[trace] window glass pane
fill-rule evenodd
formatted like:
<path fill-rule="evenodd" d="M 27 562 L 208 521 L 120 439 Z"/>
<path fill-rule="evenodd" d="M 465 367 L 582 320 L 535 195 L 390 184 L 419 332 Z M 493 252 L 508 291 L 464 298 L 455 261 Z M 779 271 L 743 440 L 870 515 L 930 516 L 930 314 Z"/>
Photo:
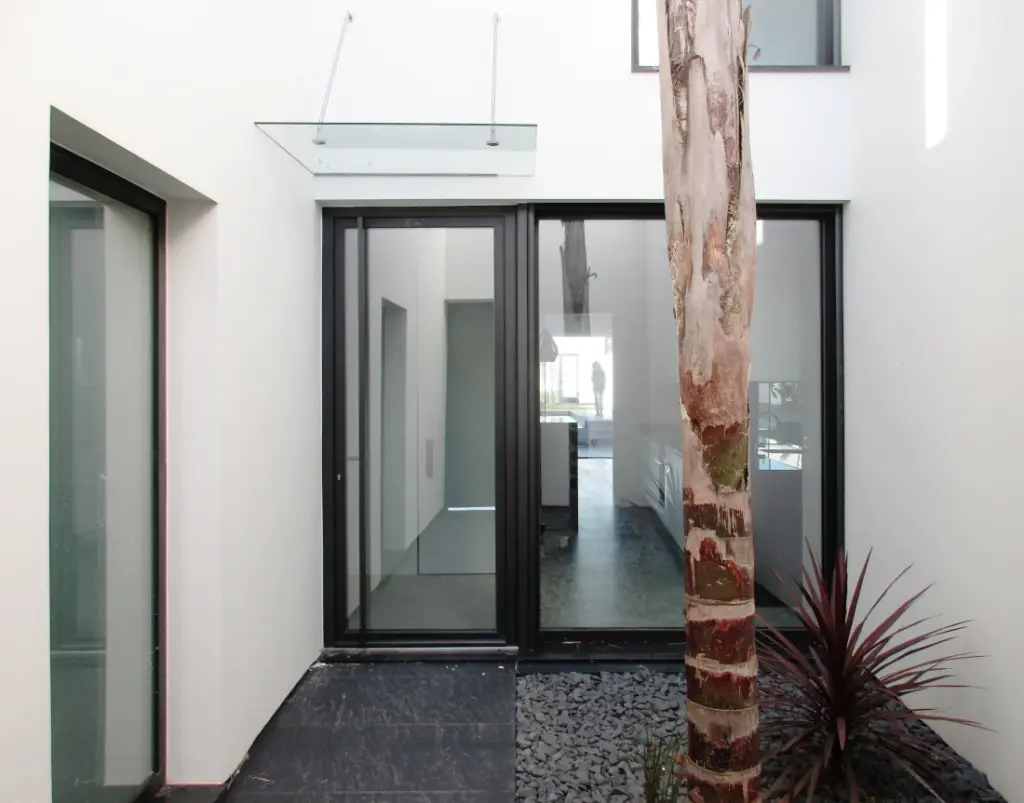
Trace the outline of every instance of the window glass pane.
<path fill-rule="evenodd" d="M 681 421 L 679 412 L 675 335 L 664 221 L 627 220 L 541 220 L 538 227 L 539 269 L 541 456 L 541 627 L 549 629 L 598 628 L 680 628 L 683 624 L 684 577 L 682 559 Z"/>
<path fill-rule="evenodd" d="M 834 28 L 835 0 L 746 0 L 751 10 L 751 25 L 749 63 L 754 66 L 811 66 L 832 64 L 834 59 Z M 638 51 L 639 66 L 656 67 L 659 61 L 656 16 L 656 0 L 638 0 Z"/>
<path fill-rule="evenodd" d="M 51 388 L 50 470 L 51 474 L 50 557 L 53 800 L 131 800 L 154 771 L 154 545 L 155 541 L 154 324 L 153 229 L 149 216 L 56 179 L 50 186 Z"/>
<path fill-rule="evenodd" d="M 539 225 L 539 379 L 541 422 L 541 627 L 549 629 L 682 628 L 684 584 L 681 429 L 677 364 L 677 344 L 664 222 L 632 220 L 541 220 Z M 772 572 L 797 576 L 809 557 L 804 538 L 821 551 L 821 427 L 819 225 L 816 221 L 771 220 L 758 222 L 758 270 L 751 335 L 751 462 L 758 604 L 764 614 L 785 625 L 793 615 L 778 601 L 782 593 Z"/>
<path fill-rule="evenodd" d="M 787 580 L 800 577 L 803 566 L 810 568 L 808 545 L 820 558 L 821 538 L 821 390 L 820 281 L 820 224 L 816 221 L 794 220 L 767 220 L 758 222 L 757 279 L 751 334 L 751 426 L 758 428 L 751 440 L 751 482 L 758 604 L 763 614 L 784 625 L 793 621 L 780 600 L 786 598 L 775 572 Z"/>
<path fill-rule="evenodd" d="M 492 228 L 372 228 L 367 231 L 369 374 L 369 453 L 364 455 L 369 493 L 368 528 L 367 629 L 373 631 L 492 631 L 496 628 L 495 349 L 494 275 L 495 234 Z"/>
<path fill-rule="evenodd" d="M 359 418 L 360 381 L 359 364 L 360 346 L 358 234 L 356 229 L 347 229 L 344 235 L 344 282 L 342 303 L 344 312 L 344 366 L 338 368 L 345 372 L 345 515 L 344 525 L 346 558 L 345 562 L 346 614 L 349 630 L 358 631 L 361 624 L 358 609 L 360 601 L 360 557 L 361 553 L 360 526 L 361 497 L 360 488 L 361 448 Z"/>

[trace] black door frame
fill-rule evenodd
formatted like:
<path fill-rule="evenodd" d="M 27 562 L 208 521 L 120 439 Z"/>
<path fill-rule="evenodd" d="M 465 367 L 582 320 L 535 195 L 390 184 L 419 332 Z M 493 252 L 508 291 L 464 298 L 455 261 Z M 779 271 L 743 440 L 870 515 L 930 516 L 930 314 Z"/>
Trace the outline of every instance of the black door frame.
<path fill-rule="evenodd" d="M 324 209 L 323 295 L 325 647 L 432 648 L 437 651 L 464 646 L 517 648 L 521 654 L 559 659 L 666 655 L 678 657 L 683 640 L 682 632 L 672 629 L 598 630 L 544 630 L 540 628 L 539 459 L 540 455 L 539 362 L 539 321 L 537 224 L 540 219 L 579 219 L 659 220 L 665 217 L 662 203 L 542 203 L 509 207 L 403 208 L 354 209 L 330 207 Z M 366 324 L 366 229 L 386 227 L 443 227 L 469 225 L 496 225 L 495 282 L 496 327 L 497 501 L 505 507 L 499 516 L 497 631 L 489 634 L 417 633 L 371 634 L 363 625 L 357 633 L 347 632 L 337 613 L 346 574 L 344 520 L 344 465 L 336 462 L 336 455 L 344 455 L 344 435 L 335 424 L 337 400 L 344 399 L 344 374 L 336 369 L 336 343 L 344 331 L 344 300 L 338 276 L 344 276 L 345 231 L 357 230 L 360 279 L 361 336 Z M 843 471 L 844 452 L 841 206 L 837 204 L 758 204 L 759 220 L 815 220 L 820 226 L 820 273 L 822 392 L 822 560 L 829 573 L 844 542 Z M 365 421 L 367 353 L 361 350 L 361 421 Z M 364 520 L 360 527 L 361 554 L 365 563 L 367 534 Z M 361 425 L 361 437 L 367 439 L 366 427 Z"/>
<path fill-rule="evenodd" d="M 518 484 L 507 480 L 514 475 L 517 458 L 516 395 L 512 390 L 518 378 L 516 359 L 519 306 L 516 302 L 516 209 L 481 205 L 477 207 L 389 208 L 358 209 L 325 207 L 323 215 L 323 447 L 324 579 L 324 642 L 326 648 L 389 649 L 472 647 L 497 648 L 513 643 L 517 617 L 514 603 L 517 596 L 508 589 L 515 576 Z M 368 628 L 364 613 L 367 609 L 369 487 L 366 460 L 360 460 L 359 587 L 358 628 L 350 628 L 345 613 L 348 591 L 345 584 L 354 574 L 347 565 L 346 521 L 347 444 L 344 412 L 347 394 L 344 366 L 346 233 L 355 232 L 358 286 L 360 456 L 369 453 L 369 355 L 367 329 L 369 317 L 368 230 L 391 228 L 491 228 L 494 232 L 495 381 L 496 527 L 496 629 L 484 632 L 402 631 L 374 632 Z"/>

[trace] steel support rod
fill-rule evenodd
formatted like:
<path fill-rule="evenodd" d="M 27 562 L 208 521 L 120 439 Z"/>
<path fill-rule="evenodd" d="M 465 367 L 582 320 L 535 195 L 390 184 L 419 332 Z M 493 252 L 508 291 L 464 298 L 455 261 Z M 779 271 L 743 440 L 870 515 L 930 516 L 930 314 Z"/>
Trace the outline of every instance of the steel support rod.
<path fill-rule="evenodd" d="M 353 21 L 353 15 L 347 10 L 342 26 L 322 106 L 314 139 L 314 144 L 323 145 L 322 130 L 334 83 L 349 23 Z"/>
<path fill-rule="evenodd" d="M 492 58 L 491 106 L 490 111 L 490 135 L 486 145 L 494 147 L 499 144 L 496 135 L 496 102 L 497 82 L 498 60 L 498 32 L 500 17 L 496 12 L 493 17 Z"/>

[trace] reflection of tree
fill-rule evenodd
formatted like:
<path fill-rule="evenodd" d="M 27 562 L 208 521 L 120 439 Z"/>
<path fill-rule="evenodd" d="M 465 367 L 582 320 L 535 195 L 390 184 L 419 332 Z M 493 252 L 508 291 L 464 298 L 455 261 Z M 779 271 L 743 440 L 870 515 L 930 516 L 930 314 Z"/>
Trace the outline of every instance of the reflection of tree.
<path fill-rule="evenodd" d="M 587 260 L 584 224 L 584 220 L 567 220 L 563 222 L 564 232 L 564 243 L 560 248 L 563 284 L 564 333 L 568 335 L 590 335 L 589 312 L 589 280 L 597 275 L 590 272 Z"/>
<path fill-rule="evenodd" d="M 800 382 L 777 382 L 771 383 L 770 392 L 773 399 L 780 404 L 787 404 L 799 402 L 799 395 L 798 397 Z"/>

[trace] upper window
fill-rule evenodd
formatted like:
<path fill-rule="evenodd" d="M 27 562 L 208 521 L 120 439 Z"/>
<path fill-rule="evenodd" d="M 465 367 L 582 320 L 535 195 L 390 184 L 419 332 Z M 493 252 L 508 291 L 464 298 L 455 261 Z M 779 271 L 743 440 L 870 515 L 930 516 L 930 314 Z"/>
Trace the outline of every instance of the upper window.
<path fill-rule="evenodd" d="M 749 63 L 754 68 L 809 68 L 835 65 L 839 63 L 838 40 L 839 0 L 745 0 L 751 8 L 751 22 Z M 654 71 L 658 65 L 658 46 L 656 12 L 658 0 L 633 0 L 632 33 L 633 38 L 632 57 L 634 71 Z"/>

